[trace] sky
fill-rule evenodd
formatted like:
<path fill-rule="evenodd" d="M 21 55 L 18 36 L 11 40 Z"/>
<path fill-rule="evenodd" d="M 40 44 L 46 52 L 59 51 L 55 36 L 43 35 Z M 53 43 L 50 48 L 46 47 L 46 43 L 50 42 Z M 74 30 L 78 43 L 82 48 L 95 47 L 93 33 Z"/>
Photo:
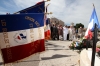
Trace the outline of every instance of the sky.
<path fill-rule="evenodd" d="M 48 12 L 52 12 L 53 14 L 48 15 L 49 18 L 54 17 L 59 19 L 63 21 L 64 21 L 65 24 L 68 25 L 73 22 L 73 23 L 77 24 L 75 23 L 80 23 L 84 24 L 85 27 L 87 27 L 90 20 L 91 15 L 93 10 L 93 3 L 94 3 L 98 19 L 100 22 L 99 18 L 100 20 L 100 12 L 99 14 L 100 10 L 100 0 L 50 0 L 50 1 L 45 3 L 47 4 L 45 5 L 50 4 L 48 7 Z M 34 5 L 38 2 L 43 1 L 41 0 L 0 0 L 0 14 L 2 14 L 11 13 L 11 14 L 21 10 L 29 7 Z"/>

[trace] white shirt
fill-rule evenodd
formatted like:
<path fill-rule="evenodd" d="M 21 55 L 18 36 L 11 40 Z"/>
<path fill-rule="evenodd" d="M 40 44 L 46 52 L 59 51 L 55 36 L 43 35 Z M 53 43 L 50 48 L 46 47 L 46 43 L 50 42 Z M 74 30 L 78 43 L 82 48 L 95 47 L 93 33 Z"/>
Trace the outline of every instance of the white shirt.
<path fill-rule="evenodd" d="M 64 34 L 68 34 L 68 28 L 64 27 L 63 28 L 63 32 Z"/>
<path fill-rule="evenodd" d="M 73 33 L 72 28 L 69 28 L 69 34 L 72 34 Z"/>

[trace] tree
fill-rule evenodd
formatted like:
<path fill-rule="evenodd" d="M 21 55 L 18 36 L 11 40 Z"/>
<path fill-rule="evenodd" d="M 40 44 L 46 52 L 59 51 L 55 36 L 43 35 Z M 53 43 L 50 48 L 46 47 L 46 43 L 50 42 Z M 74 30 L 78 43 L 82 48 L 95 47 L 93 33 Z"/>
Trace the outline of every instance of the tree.
<path fill-rule="evenodd" d="M 84 28 L 84 25 L 81 23 L 77 23 L 76 26 L 77 29 L 81 27 Z"/>

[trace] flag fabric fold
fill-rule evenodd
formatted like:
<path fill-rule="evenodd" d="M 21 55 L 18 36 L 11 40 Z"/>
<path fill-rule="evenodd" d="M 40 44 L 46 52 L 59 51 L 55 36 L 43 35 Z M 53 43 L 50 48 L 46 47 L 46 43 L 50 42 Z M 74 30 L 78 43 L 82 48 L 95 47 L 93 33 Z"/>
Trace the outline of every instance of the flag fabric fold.
<path fill-rule="evenodd" d="M 44 0 L 40 2 L 39 2 L 32 6 L 22 10 L 18 11 L 20 14 L 27 13 L 28 14 L 37 13 L 38 14 L 46 12 L 45 11 L 45 1 Z M 45 16 L 45 15 L 44 14 L 44 16 Z M 39 18 L 38 17 L 38 19 L 39 19 Z M 43 19 L 44 19 L 44 18 L 43 17 Z M 36 32 L 36 34 L 37 34 L 37 33 Z M 41 44 L 41 43 L 40 42 L 40 44 Z M 43 44 L 43 46 L 44 46 L 44 45 Z"/>
<path fill-rule="evenodd" d="M 85 38 L 88 39 L 92 39 L 93 35 L 92 31 L 94 30 L 94 25 L 96 24 L 99 29 L 100 24 L 99 26 L 99 23 L 98 18 L 96 12 L 95 8 L 94 8 L 91 16 L 90 21 L 88 25 L 88 27 L 85 33 Z"/>
<path fill-rule="evenodd" d="M 21 14 L 5 15 L 0 15 L 0 22 L 1 20 L 0 27 L 1 27 L 0 30 L 0 45 L 4 61 L 4 63 L 9 63 L 19 60 L 23 59 L 37 52 L 41 52 L 45 50 L 44 41 L 44 13 L 36 13 L 32 14 Z"/>

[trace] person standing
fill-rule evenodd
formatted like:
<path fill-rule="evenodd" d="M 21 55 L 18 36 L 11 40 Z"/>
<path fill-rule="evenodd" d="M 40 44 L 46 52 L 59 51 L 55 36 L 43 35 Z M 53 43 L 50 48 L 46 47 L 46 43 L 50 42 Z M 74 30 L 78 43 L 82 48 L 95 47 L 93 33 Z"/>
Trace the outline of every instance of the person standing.
<path fill-rule="evenodd" d="M 67 38 L 68 30 L 67 25 L 63 27 L 63 40 L 67 40 Z"/>
<path fill-rule="evenodd" d="M 69 40 L 69 31 L 67 35 L 67 40 Z M 71 26 L 68 26 L 68 32 L 70 27 Z"/>
<path fill-rule="evenodd" d="M 53 26 L 52 33 L 52 37 L 54 41 L 57 37 L 58 40 L 58 30 L 55 24 Z"/>
<path fill-rule="evenodd" d="M 59 29 L 60 25 L 57 25 L 56 36 L 57 40 L 59 40 Z"/>
<path fill-rule="evenodd" d="M 73 29 L 72 28 L 74 27 L 70 26 L 68 33 L 69 31 L 69 40 L 72 41 L 73 39 Z"/>
<path fill-rule="evenodd" d="M 72 28 L 73 39 L 76 39 L 76 35 L 75 37 L 76 33 L 76 30 L 74 26 Z"/>
<path fill-rule="evenodd" d="M 51 34 L 51 39 L 53 39 L 53 25 L 50 26 Z"/>
<path fill-rule="evenodd" d="M 63 28 L 61 24 L 58 29 L 59 36 L 59 40 L 62 40 L 63 36 Z"/>
<path fill-rule="evenodd" d="M 83 29 L 80 25 L 80 28 L 78 30 L 78 34 L 80 37 L 81 39 L 83 36 Z"/>

